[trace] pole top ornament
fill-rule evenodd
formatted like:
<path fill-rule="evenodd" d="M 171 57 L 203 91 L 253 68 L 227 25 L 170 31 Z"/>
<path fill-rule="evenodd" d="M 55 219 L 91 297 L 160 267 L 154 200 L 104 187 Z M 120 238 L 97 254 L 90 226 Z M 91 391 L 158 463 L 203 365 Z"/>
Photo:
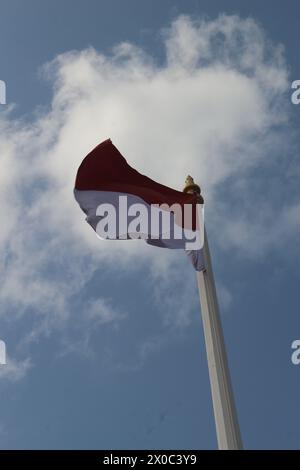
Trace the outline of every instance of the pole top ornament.
<path fill-rule="evenodd" d="M 194 180 L 189 174 L 186 178 L 185 183 L 185 187 L 183 188 L 183 192 L 186 193 L 190 194 L 194 194 L 198 196 L 198 203 L 203 204 L 204 202 L 204 200 L 202 196 L 201 195 L 201 191 L 200 186 L 194 183 Z"/>

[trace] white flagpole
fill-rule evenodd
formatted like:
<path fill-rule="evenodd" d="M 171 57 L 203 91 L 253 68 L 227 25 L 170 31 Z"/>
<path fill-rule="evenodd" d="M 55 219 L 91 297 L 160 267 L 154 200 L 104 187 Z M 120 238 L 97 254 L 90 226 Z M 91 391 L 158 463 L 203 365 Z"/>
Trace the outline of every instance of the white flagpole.
<path fill-rule="evenodd" d="M 206 230 L 204 232 L 204 254 L 205 270 L 197 273 L 197 278 L 200 300 L 203 325 L 207 357 L 215 422 L 218 445 L 219 450 L 237 450 L 242 449 L 242 443 L 230 375 L 221 321 L 212 267 L 208 242 Z M 187 177 L 186 183 L 185 192 L 196 192 L 202 200 L 199 186 L 195 185 L 191 177 Z"/>

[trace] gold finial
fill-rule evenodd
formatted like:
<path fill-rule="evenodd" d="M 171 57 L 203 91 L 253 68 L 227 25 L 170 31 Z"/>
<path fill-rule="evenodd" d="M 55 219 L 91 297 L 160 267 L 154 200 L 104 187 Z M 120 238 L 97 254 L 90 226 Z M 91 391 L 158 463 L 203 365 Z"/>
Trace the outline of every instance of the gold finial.
<path fill-rule="evenodd" d="M 196 184 L 194 183 L 194 179 L 189 175 L 188 175 L 185 181 L 185 186 L 183 190 L 184 193 L 192 194 L 196 194 L 198 197 L 198 202 L 201 204 L 205 203 L 204 202 L 203 198 L 201 195 L 201 191 L 200 187 Z"/>

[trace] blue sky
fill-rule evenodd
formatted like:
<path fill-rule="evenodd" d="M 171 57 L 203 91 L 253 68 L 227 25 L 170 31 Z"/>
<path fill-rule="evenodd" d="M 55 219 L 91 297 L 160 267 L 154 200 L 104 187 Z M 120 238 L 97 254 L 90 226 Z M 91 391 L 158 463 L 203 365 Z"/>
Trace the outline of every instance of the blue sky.
<path fill-rule="evenodd" d="M 299 141 L 298 132 L 300 108 L 290 103 L 290 82 L 300 78 L 298 51 L 299 6 L 296 1 L 171 1 L 140 1 L 0 0 L 0 78 L 7 84 L 7 105 L 0 108 L 1 199 L 2 203 L 1 245 L 0 338 L 6 341 L 9 364 L 0 367 L 0 447 L 4 449 L 79 449 L 216 449 L 216 441 L 202 327 L 194 272 L 182 253 L 164 252 L 139 242 L 101 243 L 92 233 L 73 199 L 72 190 L 77 166 L 90 148 L 110 136 L 131 165 L 157 180 L 180 190 L 187 174 L 191 172 L 202 188 L 206 203 L 206 217 L 237 408 L 245 448 L 299 448 L 299 406 L 300 368 L 291 363 L 291 341 L 300 338 L 299 307 Z"/>

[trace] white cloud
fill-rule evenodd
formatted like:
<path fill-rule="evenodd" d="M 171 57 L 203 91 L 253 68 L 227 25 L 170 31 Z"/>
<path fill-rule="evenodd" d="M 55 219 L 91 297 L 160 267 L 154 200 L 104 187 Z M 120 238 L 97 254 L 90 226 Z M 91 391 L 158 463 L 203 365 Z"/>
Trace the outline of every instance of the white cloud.
<path fill-rule="evenodd" d="M 14 308 L 15 317 L 29 312 L 40 319 L 40 326 L 31 335 L 68 320 L 71 300 L 93 275 L 100 264 L 107 268 L 134 269 L 145 262 L 155 278 L 164 279 L 162 292 L 170 287 L 169 267 L 176 258 L 174 253 L 157 250 L 138 242 L 101 243 L 84 221 L 83 215 L 75 204 L 72 193 L 76 171 L 83 157 L 99 142 L 109 137 L 136 169 L 165 184 L 180 189 L 187 174 L 192 174 L 203 187 L 212 232 L 224 248 L 232 247 L 252 256 L 266 252 L 282 240 L 278 225 L 278 206 L 274 207 L 272 196 L 264 201 L 264 210 L 254 210 L 248 202 L 255 169 L 266 164 L 275 165 L 286 139 L 282 138 L 289 117 L 284 96 L 289 87 L 282 45 L 272 45 L 261 28 L 254 20 L 222 15 L 214 20 L 193 20 L 187 16 L 180 16 L 162 33 L 162 44 L 166 51 L 166 63 L 158 66 L 153 59 L 137 46 L 126 42 L 117 45 L 107 57 L 92 48 L 61 54 L 43 68 L 43 73 L 54 87 L 51 108 L 30 122 L 12 120 L 8 111 L 0 120 L 1 196 L 2 223 L 0 236 L 2 269 L 0 298 L 2 315 Z M 100 297 L 91 308 L 103 323 L 116 318 Z M 239 203 L 235 208 L 225 201 L 220 202 L 220 186 L 228 184 Z M 296 206 L 287 208 L 285 219 L 288 231 L 295 231 Z M 185 306 L 176 316 L 178 324 L 189 323 Z M 166 299 L 161 309 L 167 311 L 167 319 L 175 306 Z M 274 220 L 265 218 L 266 212 L 277 216 Z M 184 295 L 186 283 L 182 283 L 179 295 Z M 270 223 L 274 230 L 271 240 L 269 235 Z M 178 271 L 177 279 L 183 279 L 182 273 Z"/>
<path fill-rule="evenodd" d="M 19 361 L 9 357 L 6 357 L 7 361 L 6 365 L 0 365 L 0 384 L 3 379 L 9 380 L 15 382 L 23 378 L 31 367 L 32 365 L 31 361 L 28 357 L 24 360 Z"/>
<path fill-rule="evenodd" d="M 89 320 L 95 320 L 93 321 L 99 324 L 115 323 L 127 317 L 124 313 L 120 313 L 111 305 L 111 301 L 103 298 L 95 299 L 87 302 L 87 306 L 85 314 L 86 314 Z"/>
<path fill-rule="evenodd" d="M 103 298 L 88 300 L 83 303 L 79 316 L 73 311 L 73 325 L 75 322 L 75 336 L 73 331 L 66 335 L 62 336 L 61 346 L 57 352 L 56 356 L 60 358 L 69 354 L 76 354 L 85 357 L 89 359 L 95 356 L 92 345 L 92 337 L 96 329 L 108 325 L 110 329 L 119 329 L 121 321 L 125 320 L 127 316 L 113 305 L 112 299 Z"/>

